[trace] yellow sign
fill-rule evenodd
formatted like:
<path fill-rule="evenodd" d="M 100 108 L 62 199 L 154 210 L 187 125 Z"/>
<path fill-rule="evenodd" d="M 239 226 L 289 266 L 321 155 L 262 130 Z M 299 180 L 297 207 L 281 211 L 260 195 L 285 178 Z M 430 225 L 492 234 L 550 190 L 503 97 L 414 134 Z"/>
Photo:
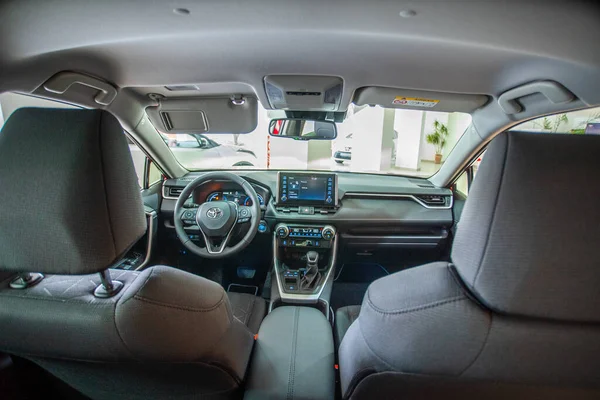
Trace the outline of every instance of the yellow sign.
<path fill-rule="evenodd" d="M 404 97 L 400 96 L 396 96 L 392 103 L 392 104 L 397 105 L 404 106 L 423 107 L 427 107 L 431 108 L 435 106 L 439 103 L 439 100 L 422 98 Z"/>

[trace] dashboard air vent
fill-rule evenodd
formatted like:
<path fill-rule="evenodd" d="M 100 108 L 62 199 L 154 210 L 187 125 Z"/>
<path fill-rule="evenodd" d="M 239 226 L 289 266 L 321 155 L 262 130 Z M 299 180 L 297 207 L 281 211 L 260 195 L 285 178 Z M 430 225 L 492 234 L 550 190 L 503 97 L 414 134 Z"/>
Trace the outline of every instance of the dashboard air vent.
<path fill-rule="evenodd" d="M 171 197 L 179 197 L 182 192 L 184 188 L 178 187 L 168 187 L 168 196 Z"/>
<path fill-rule="evenodd" d="M 436 207 L 434 206 L 443 207 L 448 206 L 450 203 L 450 196 L 438 195 L 417 195 L 416 197 L 420 200 L 427 205 L 431 207 Z"/>

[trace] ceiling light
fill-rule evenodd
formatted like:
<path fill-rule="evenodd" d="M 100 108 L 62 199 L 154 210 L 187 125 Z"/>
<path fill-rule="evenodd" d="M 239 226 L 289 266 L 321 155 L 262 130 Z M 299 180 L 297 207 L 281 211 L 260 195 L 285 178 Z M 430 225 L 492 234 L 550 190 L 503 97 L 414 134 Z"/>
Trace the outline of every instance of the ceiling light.
<path fill-rule="evenodd" d="M 417 15 L 416 11 L 412 10 L 404 10 L 400 12 L 399 15 L 404 18 L 408 18 L 413 17 Z"/>
<path fill-rule="evenodd" d="M 188 15 L 190 14 L 190 10 L 185 8 L 176 8 L 172 11 L 176 14 L 179 15 Z"/>

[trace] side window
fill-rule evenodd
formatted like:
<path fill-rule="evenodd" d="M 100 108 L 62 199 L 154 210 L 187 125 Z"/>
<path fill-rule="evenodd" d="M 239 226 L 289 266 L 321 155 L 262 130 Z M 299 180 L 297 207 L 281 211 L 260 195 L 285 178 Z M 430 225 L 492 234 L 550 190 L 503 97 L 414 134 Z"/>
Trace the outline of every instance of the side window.
<path fill-rule="evenodd" d="M 131 153 L 132 158 L 134 166 L 138 179 L 138 185 L 140 188 L 144 188 L 144 179 L 146 160 L 146 156 L 141 150 L 132 140 L 127 137 L 128 146 Z"/>
<path fill-rule="evenodd" d="M 468 171 L 465 170 L 459 177 L 454 184 L 455 190 L 459 192 L 466 197 L 468 196 L 469 186 L 469 180 Z"/>
<path fill-rule="evenodd" d="M 151 186 L 162 181 L 162 174 L 161 172 L 156 165 L 152 160 L 148 160 L 148 186 Z"/>
<path fill-rule="evenodd" d="M 142 150 L 126 135 L 135 170 L 138 178 L 138 186 L 145 189 L 161 181 L 163 175 L 154 162 L 148 158 Z"/>
<path fill-rule="evenodd" d="M 211 147 L 210 143 L 208 139 L 202 136 L 201 136 L 197 138 L 200 144 L 200 146 L 199 147 L 203 149 L 209 148 Z"/>
<path fill-rule="evenodd" d="M 463 172 L 456 181 L 454 185 L 455 190 L 459 192 L 466 197 L 468 196 L 470 187 L 477 173 L 480 164 L 485 155 L 485 151 L 467 168 Z"/>
<path fill-rule="evenodd" d="M 538 133 L 550 133 L 575 134 L 579 135 L 584 134 L 600 134 L 600 107 L 575 111 L 547 116 L 542 117 L 522 123 L 510 129 L 511 130 L 524 131 Z"/>

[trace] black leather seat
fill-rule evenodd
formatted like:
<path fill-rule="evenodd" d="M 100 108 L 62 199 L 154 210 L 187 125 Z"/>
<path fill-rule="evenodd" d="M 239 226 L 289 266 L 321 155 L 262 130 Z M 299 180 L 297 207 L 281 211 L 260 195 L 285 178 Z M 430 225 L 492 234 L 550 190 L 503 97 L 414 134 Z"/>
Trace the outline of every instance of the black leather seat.
<path fill-rule="evenodd" d="M 465 206 L 452 248 L 452 263 L 440 262 L 409 269 L 375 281 L 368 287 L 359 315 L 344 334 L 339 351 L 342 395 L 350 399 L 435 398 L 485 399 L 515 398 L 600 398 L 600 270 L 597 251 L 600 234 L 600 186 L 597 182 L 600 172 L 600 137 L 589 135 L 544 135 L 511 132 L 499 135 L 488 148 Z"/>
<path fill-rule="evenodd" d="M 0 132 L 0 270 L 4 271 L 0 277 L 0 350 L 30 359 L 92 399 L 225 398 L 239 396 L 254 343 L 254 335 L 265 313 L 264 300 L 252 296 L 226 293 L 218 283 L 169 267 L 157 266 L 140 272 L 112 270 L 113 288 L 123 286 L 115 293 L 110 292 L 105 269 L 119 258 L 145 233 L 146 223 L 134 168 L 123 131 L 116 119 L 105 111 L 82 110 L 21 109 L 13 113 Z M 11 283 L 27 286 L 16 274 L 39 272 L 47 275 L 35 285 L 20 289 L 11 287 Z M 103 273 L 104 287 L 99 272 Z"/>

